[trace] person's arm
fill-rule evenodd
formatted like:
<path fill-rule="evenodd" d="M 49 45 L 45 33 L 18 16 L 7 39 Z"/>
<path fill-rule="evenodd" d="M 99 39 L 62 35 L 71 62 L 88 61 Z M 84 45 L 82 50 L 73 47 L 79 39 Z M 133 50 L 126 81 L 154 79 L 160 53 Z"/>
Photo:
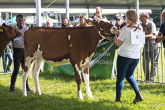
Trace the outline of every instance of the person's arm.
<path fill-rule="evenodd" d="M 115 38 L 114 36 L 115 42 L 117 46 L 121 46 L 123 42 L 124 41 L 122 41 L 115 36 Z"/>
<path fill-rule="evenodd" d="M 156 25 L 152 22 L 147 25 L 149 26 L 148 33 L 152 33 L 144 36 L 146 37 L 144 38 L 149 39 L 153 39 L 156 34 Z"/>
<path fill-rule="evenodd" d="M 153 39 L 154 35 L 152 34 L 148 34 L 150 35 L 145 35 L 145 38 L 148 39 Z"/>
<path fill-rule="evenodd" d="M 162 33 L 163 29 L 162 31 L 163 27 L 163 24 L 161 24 L 160 29 L 156 37 L 156 39 L 155 43 L 159 43 L 161 40 L 165 40 L 165 38 L 160 36 L 164 33 Z"/>
<path fill-rule="evenodd" d="M 161 37 L 162 33 L 163 32 L 159 32 L 157 36 L 156 35 L 157 41 L 156 39 L 155 43 L 159 43 L 161 40 L 165 40 L 165 36 Z"/>

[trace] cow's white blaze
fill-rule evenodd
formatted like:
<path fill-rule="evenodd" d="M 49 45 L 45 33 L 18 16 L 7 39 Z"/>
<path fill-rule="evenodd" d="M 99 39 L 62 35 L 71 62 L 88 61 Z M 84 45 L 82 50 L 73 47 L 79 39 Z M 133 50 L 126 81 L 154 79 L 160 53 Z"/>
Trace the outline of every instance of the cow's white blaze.
<path fill-rule="evenodd" d="M 71 43 L 70 48 L 72 45 Z"/>
<path fill-rule="evenodd" d="M 69 33 L 68 38 L 69 41 L 71 37 Z"/>
<path fill-rule="evenodd" d="M 93 97 L 89 86 L 89 74 L 84 73 L 83 71 L 83 76 L 85 81 L 86 87 L 86 92 L 88 96 L 89 97 Z M 89 69 L 88 72 L 89 73 Z"/>
<path fill-rule="evenodd" d="M 97 19 L 98 25 L 101 20 L 98 19 L 98 21 Z"/>

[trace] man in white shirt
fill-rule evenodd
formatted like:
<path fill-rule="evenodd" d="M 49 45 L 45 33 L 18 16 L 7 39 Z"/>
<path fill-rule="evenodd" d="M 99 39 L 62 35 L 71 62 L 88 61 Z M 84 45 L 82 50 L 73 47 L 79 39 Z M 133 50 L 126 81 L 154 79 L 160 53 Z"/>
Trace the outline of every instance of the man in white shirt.
<path fill-rule="evenodd" d="M 13 28 L 22 34 L 21 35 L 21 36 L 14 39 L 13 44 L 13 52 L 14 66 L 14 70 L 11 77 L 10 92 L 12 93 L 16 93 L 15 90 L 15 84 L 17 76 L 17 75 L 19 71 L 20 63 L 23 68 L 24 62 L 24 32 L 28 30 L 28 27 L 24 25 L 23 24 L 24 21 L 23 16 L 22 14 L 18 14 L 16 17 L 16 21 L 17 23 Z M 29 88 L 28 84 L 28 80 L 26 83 L 27 91 L 33 91 Z"/>

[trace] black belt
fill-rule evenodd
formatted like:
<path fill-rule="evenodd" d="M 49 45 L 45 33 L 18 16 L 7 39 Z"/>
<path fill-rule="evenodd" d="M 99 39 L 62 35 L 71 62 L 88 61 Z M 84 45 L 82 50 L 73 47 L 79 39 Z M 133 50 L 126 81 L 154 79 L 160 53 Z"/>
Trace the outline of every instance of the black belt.
<path fill-rule="evenodd" d="M 14 48 L 12 49 L 21 50 L 26 50 L 23 48 Z"/>

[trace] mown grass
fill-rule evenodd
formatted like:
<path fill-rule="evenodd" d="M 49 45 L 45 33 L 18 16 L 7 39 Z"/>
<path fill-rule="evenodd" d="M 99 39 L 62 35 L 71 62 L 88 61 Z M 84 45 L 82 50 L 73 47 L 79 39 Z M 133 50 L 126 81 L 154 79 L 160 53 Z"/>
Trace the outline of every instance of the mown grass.
<path fill-rule="evenodd" d="M 9 93 L 9 89 L 11 74 L 1 75 L 0 82 L 0 110 L 119 110 L 117 109 L 124 110 L 164 110 L 165 106 L 165 88 L 163 84 L 150 84 L 143 82 L 138 82 L 139 87 L 144 98 L 144 100 L 135 104 L 131 103 L 135 97 L 134 91 L 133 90 L 129 84 L 125 81 L 125 84 L 123 89 L 121 98 L 122 102 L 123 103 L 114 103 L 115 97 L 115 91 L 116 87 L 115 85 L 116 79 L 110 80 L 112 79 L 103 79 L 91 78 L 90 81 L 90 86 L 93 96 L 93 98 L 88 98 L 86 94 L 85 85 L 83 81 L 81 87 L 81 88 L 84 99 L 85 100 L 81 100 L 77 98 L 77 86 L 75 82 L 75 78 L 74 77 L 61 74 L 51 73 L 42 72 L 39 77 L 39 81 L 42 94 L 43 95 L 39 96 L 35 94 L 35 88 L 33 78 L 29 78 L 29 82 L 30 86 L 34 91 L 34 92 L 29 92 L 27 93 L 28 97 L 22 97 L 21 93 L 22 87 L 22 76 L 23 75 L 19 74 L 18 75 L 16 83 L 16 94 Z"/>

